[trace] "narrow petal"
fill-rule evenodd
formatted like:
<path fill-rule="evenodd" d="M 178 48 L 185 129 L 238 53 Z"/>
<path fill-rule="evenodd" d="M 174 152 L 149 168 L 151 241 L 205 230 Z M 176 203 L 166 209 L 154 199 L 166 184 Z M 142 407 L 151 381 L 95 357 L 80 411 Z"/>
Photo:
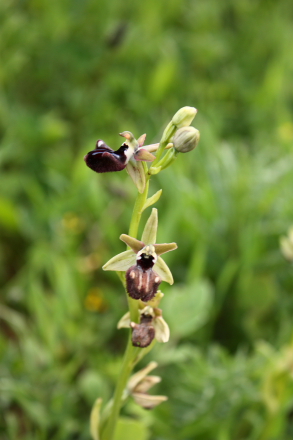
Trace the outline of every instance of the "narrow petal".
<path fill-rule="evenodd" d="M 157 261 L 154 266 L 154 271 L 159 275 L 162 280 L 168 282 L 171 286 L 174 282 L 173 277 L 171 272 L 169 268 L 165 262 L 161 257 L 158 257 Z"/>
<path fill-rule="evenodd" d="M 156 241 L 158 222 L 158 216 L 157 209 L 153 208 L 150 216 L 145 226 L 142 236 L 142 241 L 147 244 L 154 244 Z"/>
<path fill-rule="evenodd" d="M 140 136 L 137 141 L 140 148 L 141 147 L 142 147 L 144 143 L 146 138 L 146 134 L 144 134 Z"/>
<path fill-rule="evenodd" d="M 133 393 L 132 395 L 137 404 L 146 409 L 151 409 L 155 407 L 161 403 L 167 400 L 168 400 L 167 396 L 158 396 L 160 395 L 154 396 L 150 395 L 141 393 Z"/>
<path fill-rule="evenodd" d="M 168 325 L 161 315 L 159 316 L 154 319 L 154 325 L 153 323 L 156 332 L 155 337 L 156 338 L 158 342 L 162 342 L 163 343 L 168 342 L 168 341 L 170 337 L 170 330 Z"/>
<path fill-rule="evenodd" d="M 144 368 L 139 371 L 133 375 L 131 377 L 128 382 L 127 387 L 127 388 L 131 393 L 135 388 L 148 374 L 150 372 L 158 366 L 158 363 L 153 361 L 152 361 Z"/>
<path fill-rule="evenodd" d="M 139 148 L 134 154 L 134 156 L 135 160 L 140 161 L 148 161 L 150 162 L 154 161 L 156 157 L 148 151 L 147 150 L 143 148 Z"/>
<path fill-rule="evenodd" d="M 119 321 L 117 325 L 118 330 L 119 329 L 124 328 L 129 328 L 130 326 L 131 319 L 130 318 L 130 312 L 127 312 Z"/>
<path fill-rule="evenodd" d="M 160 244 L 155 244 L 155 251 L 158 256 L 160 256 L 160 255 L 176 249 L 178 248 L 177 244 L 175 243 L 164 243 Z"/>
<path fill-rule="evenodd" d="M 121 253 L 117 255 L 112 258 L 103 266 L 103 270 L 124 271 L 128 270 L 128 268 L 135 264 L 136 260 L 136 255 L 132 250 L 128 250 L 126 251 Z"/>
<path fill-rule="evenodd" d="M 143 166 L 141 162 L 135 162 L 129 161 L 127 165 L 126 164 L 126 169 L 136 186 L 139 192 L 139 193 L 143 193 L 146 183 L 146 179 L 144 170 Z"/>
<path fill-rule="evenodd" d="M 136 253 L 140 251 L 145 245 L 144 243 L 126 234 L 121 234 L 119 238 L 125 243 Z"/>

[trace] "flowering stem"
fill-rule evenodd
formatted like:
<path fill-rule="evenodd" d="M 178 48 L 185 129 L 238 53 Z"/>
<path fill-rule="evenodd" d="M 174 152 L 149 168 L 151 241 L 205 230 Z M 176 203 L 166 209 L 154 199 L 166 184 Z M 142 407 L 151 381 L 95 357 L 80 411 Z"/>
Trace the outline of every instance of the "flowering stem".
<path fill-rule="evenodd" d="M 132 345 L 131 333 L 130 332 L 128 339 L 126 350 L 124 356 L 123 362 L 113 399 L 113 403 L 112 410 L 104 430 L 103 431 L 101 436 L 102 440 L 112 440 L 115 434 L 115 430 L 119 415 L 122 401 L 122 396 L 128 380 L 134 366 L 138 354 L 142 349 Z M 141 217 L 143 211 L 143 207 L 147 199 L 149 186 L 149 180 L 147 176 L 146 179 L 147 179 L 145 189 L 143 193 L 138 193 L 134 207 L 130 224 L 129 235 L 135 238 L 137 237 L 138 230 Z M 131 321 L 138 322 L 138 301 L 131 298 L 127 295 L 128 302 L 131 319 Z M 148 171 L 145 163 L 145 171 Z"/>

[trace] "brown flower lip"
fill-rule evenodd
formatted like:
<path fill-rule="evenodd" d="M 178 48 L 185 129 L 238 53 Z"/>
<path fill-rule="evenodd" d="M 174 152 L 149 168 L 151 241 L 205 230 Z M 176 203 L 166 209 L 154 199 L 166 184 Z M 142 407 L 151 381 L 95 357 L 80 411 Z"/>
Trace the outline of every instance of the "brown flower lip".
<path fill-rule="evenodd" d="M 91 151 L 84 156 L 85 161 L 87 166 L 97 173 L 111 172 L 123 170 L 126 166 L 129 158 L 127 154 L 127 150 L 129 150 L 129 146 L 124 143 L 119 149 L 115 151 L 105 144 L 104 140 L 98 140 L 96 144 L 95 150 Z"/>

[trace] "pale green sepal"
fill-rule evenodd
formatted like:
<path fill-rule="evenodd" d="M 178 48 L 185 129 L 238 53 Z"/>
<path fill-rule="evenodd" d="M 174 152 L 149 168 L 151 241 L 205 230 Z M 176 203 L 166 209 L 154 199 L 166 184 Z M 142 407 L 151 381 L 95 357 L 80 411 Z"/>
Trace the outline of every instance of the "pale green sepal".
<path fill-rule="evenodd" d="M 169 268 L 165 262 L 161 257 L 158 257 L 157 261 L 154 266 L 154 271 L 158 273 L 162 280 L 168 282 L 171 286 L 174 282 L 173 277 L 171 272 Z"/>
<path fill-rule="evenodd" d="M 90 415 L 90 432 L 93 439 L 94 440 L 99 440 L 100 438 L 99 433 L 100 415 L 100 411 L 102 403 L 102 399 L 98 398 L 95 402 Z"/>
<path fill-rule="evenodd" d="M 128 250 L 126 251 L 121 253 L 117 255 L 112 258 L 103 266 L 103 270 L 124 271 L 128 270 L 128 268 L 135 264 L 136 260 L 136 256 L 134 252 L 132 250 Z"/>
<path fill-rule="evenodd" d="M 127 389 L 130 391 L 128 392 L 132 392 L 135 388 L 148 374 L 150 372 L 158 366 L 158 363 L 154 361 L 151 361 L 147 366 L 139 371 L 133 375 L 131 377 L 128 382 L 127 387 Z"/>
<path fill-rule="evenodd" d="M 152 205 L 156 203 L 160 198 L 162 193 L 162 189 L 161 189 L 158 191 L 152 196 L 147 199 L 142 209 L 142 212 L 147 208 Z"/>
<path fill-rule="evenodd" d="M 122 241 L 126 244 L 136 253 L 140 251 L 144 246 L 144 243 L 126 234 L 121 234 L 119 238 Z"/>
<path fill-rule="evenodd" d="M 176 243 L 163 243 L 161 244 L 156 244 L 154 245 L 156 254 L 159 256 L 170 251 L 177 249 L 178 247 Z"/>
<path fill-rule="evenodd" d="M 154 319 L 155 337 L 157 341 L 163 343 L 168 342 L 168 341 L 170 337 L 170 330 L 168 325 L 161 315 L 159 316 Z"/>
<path fill-rule="evenodd" d="M 141 195 L 144 191 L 146 183 L 146 178 L 144 168 L 142 162 L 133 162 L 130 160 L 127 165 L 126 168 L 127 171 L 130 176 L 131 177 L 139 192 Z"/>
<path fill-rule="evenodd" d="M 130 318 L 130 312 L 128 311 L 119 321 L 117 325 L 118 330 L 119 329 L 124 328 L 129 328 L 130 326 L 131 319 Z"/>
<path fill-rule="evenodd" d="M 160 165 L 159 167 L 150 167 L 148 172 L 149 172 L 150 175 L 154 175 L 158 174 L 161 170 L 161 169 Z"/>
<path fill-rule="evenodd" d="M 158 225 L 158 216 L 157 209 L 153 208 L 150 216 L 146 223 L 142 236 L 142 242 L 146 244 L 153 244 L 156 242 L 156 238 Z"/>

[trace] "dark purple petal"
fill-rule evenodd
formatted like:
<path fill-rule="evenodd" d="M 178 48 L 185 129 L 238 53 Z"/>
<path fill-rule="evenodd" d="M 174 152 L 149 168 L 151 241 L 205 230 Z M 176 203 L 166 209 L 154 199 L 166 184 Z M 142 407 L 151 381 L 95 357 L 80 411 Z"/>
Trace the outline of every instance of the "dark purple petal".
<path fill-rule="evenodd" d="M 125 154 L 125 150 L 129 148 L 125 143 L 116 151 L 113 150 L 101 140 L 98 140 L 96 146 L 95 150 L 89 152 L 84 158 L 87 166 L 96 172 L 100 173 L 109 172 L 119 171 L 123 170 L 126 166 L 127 162 L 127 158 Z"/>

